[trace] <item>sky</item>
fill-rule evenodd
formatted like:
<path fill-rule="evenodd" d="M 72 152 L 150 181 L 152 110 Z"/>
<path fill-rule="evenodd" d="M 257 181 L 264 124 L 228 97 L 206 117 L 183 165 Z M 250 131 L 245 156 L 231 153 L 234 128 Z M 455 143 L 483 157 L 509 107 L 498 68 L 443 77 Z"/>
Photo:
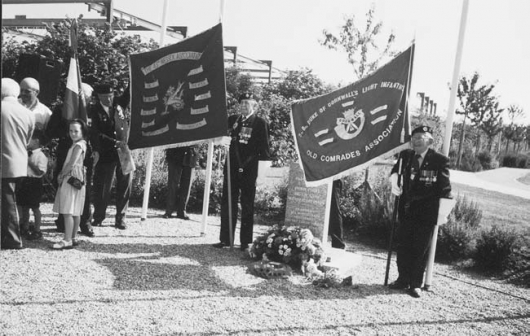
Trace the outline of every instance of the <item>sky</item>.
<path fill-rule="evenodd" d="M 376 21 L 383 21 L 383 35 L 387 36 L 391 30 L 396 36 L 395 50 L 402 51 L 409 47 L 413 40 L 416 44 L 410 102 L 412 108 L 420 106 L 419 92 L 423 92 L 437 103 L 437 114 L 445 118 L 449 103 L 450 93 L 449 86 L 452 81 L 463 0 L 230 0 L 169 0 L 167 25 L 188 26 L 188 37 L 199 33 L 217 24 L 222 16 L 224 46 L 237 46 L 239 54 L 253 59 L 271 60 L 274 67 L 284 70 L 310 69 L 327 83 L 347 85 L 357 80 L 344 52 L 329 50 L 320 44 L 324 29 L 337 33 L 346 16 L 354 15 L 360 27 L 364 27 L 365 15 L 371 5 L 375 5 Z M 460 72 L 461 76 L 471 77 L 475 71 L 480 74 L 480 84 L 495 84 L 494 93 L 498 96 L 501 107 L 517 105 L 525 111 L 525 118 L 519 121 L 526 124 L 530 123 L 530 22 L 530 0 L 469 0 L 469 6 Z M 100 17 L 94 12 L 87 12 L 87 5 L 69 4 L 65 5 L 3 5 L 3 18 L 10 18 L 23 14 L 29 18 L 52 17 L 56 18 L 75 17 L 82 13 L 85 17 Z M 164 0 L 114 0 L 114 7 L 147 20 L 161 24 L 163 15 Z M 161 39 L 154 34 L 155 41 Z"/>

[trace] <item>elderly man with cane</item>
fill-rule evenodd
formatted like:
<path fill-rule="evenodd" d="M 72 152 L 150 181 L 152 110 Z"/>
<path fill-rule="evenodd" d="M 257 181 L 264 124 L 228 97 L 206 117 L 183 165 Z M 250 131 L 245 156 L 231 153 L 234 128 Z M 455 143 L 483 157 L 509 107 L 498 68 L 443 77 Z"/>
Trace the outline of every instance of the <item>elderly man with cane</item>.
<path fill-rule="evenodd" d="M 421 296 L 421 288 L 429 250 L 435 226 L 439 223 L 439 215 L 447 217 L 448 213 L 445 204 L 446 200 L 451 198 L 451 186 L 449 176 L 449 158 L 435 151 L 431 147 L 434 141 L 431 128 L 427 126 L 421 126 L 414 129 L 412 133 L 411 143 L 412 149 L 403 150 L 400 154 L 400 158 L 393 168 L 391 173 L 392 193 L 399 197 L 397 213 L 399 221 L 398 235 L 397 262 L 399 278 L 388 286 L 392 289 L 406 289 L 412 297 L 418 298 Z M 402 186 L 398 182 L 400 178 L 401 174 Z"/>

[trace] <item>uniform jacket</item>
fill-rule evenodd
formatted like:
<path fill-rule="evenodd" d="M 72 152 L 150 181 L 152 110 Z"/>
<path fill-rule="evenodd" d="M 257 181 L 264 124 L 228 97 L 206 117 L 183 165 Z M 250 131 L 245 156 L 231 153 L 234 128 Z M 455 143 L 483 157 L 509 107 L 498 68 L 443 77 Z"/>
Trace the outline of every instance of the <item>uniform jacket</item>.
<path fill-rule="evenodd" d="M 230 147 L 231 169 L 236 172 L 239 168 L 243 168 L 245 174 L 249 176 L 257 177 L 258 167 L 259 160 L 265 160 L 270 158 L 269 137 L 269 131 L 267 122 L 262 118 L 253 113 L 247 120 L 243 121 L 241 115 L 233 115 L 228 118 L 228 128 L 232 141 Z"/>
<path fill-rule="evenodd" d="M 2 139 L 2 178 L 14 178 L 27 176 L 28 155 L 27 148 L 35 127 L 35 120 L 33 112 L 21 105 L 15 97 L 5 97 L 1 103 L 1 117 Z"/>
<path fill-rule="evenodd" d="M 402 186 L 403 192 L 400 198 L 399 209 L 400 220 L 407 219 L 417 220 L 427 225 L 436 225 L 440 198 L 451 198 L 451 186 L 449 176 L 449 158 L 429 148 L 426 153 L 418 174 L 412 172 L 412 163 L 415 154 L 414 150 L 410 149 L 405 150 L 400 153 L 400 157 L 402 160 Z M 392 173 L 398 172 L 399 166 L 399 160 L 392 169 Z"/>
<path fill-rule="evenodd" d="M 121 113 L 125 113 L 125 109 L 128 104 L 128 89 L 122 97 L 115 98 L 111 108 L 113 112 L 107 114 L 100 102 L 94 104 L 91 109 L 90 113 L 92 121 L 91 139 L 93 150 L 99 152 L 99 160 L 102 162 L 112 162 L 119 159 L 117 150 L 115 146 L 117 140 L 125 141 L 121 125 L 116 123 L 117 118 L 119 121 L 118 113 L 121 108 Z"/>
<path fill-rule="evenodd" d="M 198 159 L 197 151 L 195 146 L 187 147 L 182 147 L 170 148 L 166 150 L 166 157 L 168 161 L 172 161 L 184 167 L 196 167 Z"/>

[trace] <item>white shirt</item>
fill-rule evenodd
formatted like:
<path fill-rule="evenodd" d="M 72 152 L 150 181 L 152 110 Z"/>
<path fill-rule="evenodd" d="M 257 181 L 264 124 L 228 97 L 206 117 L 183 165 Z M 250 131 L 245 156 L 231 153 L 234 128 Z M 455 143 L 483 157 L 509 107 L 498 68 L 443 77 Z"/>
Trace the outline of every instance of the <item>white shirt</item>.
<path fill-rule="evenodd" d="M 48 107 L 41 103 L 40 103 L 38 99 L 30 106 L 25 106 L 29 109 L 34 113 L 35 121 L 35 129 L 44 130 L 45 130 L 52 114 L 52 112 Z M 20 100 L 19 101 L 22 103 Z"/>

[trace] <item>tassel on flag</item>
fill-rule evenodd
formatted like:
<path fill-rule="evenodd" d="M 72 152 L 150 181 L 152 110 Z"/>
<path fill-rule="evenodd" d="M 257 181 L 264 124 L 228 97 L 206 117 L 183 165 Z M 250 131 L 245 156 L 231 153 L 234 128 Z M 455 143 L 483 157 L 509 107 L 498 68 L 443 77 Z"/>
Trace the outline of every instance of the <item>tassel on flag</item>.
<path fill-rule="evenodd" d="M 81 89 L 81 78 L 77 54 L 77 20 L 73 19 L 70 31 L 69 45 L 71 49 L 71 58 L 68 73 L 66 89 L 64 98 L 62 115 L 64 119 L 69 120 L 77 118 L 81 119 L 86 122 L 87 120 L 86 101 Z"/>

